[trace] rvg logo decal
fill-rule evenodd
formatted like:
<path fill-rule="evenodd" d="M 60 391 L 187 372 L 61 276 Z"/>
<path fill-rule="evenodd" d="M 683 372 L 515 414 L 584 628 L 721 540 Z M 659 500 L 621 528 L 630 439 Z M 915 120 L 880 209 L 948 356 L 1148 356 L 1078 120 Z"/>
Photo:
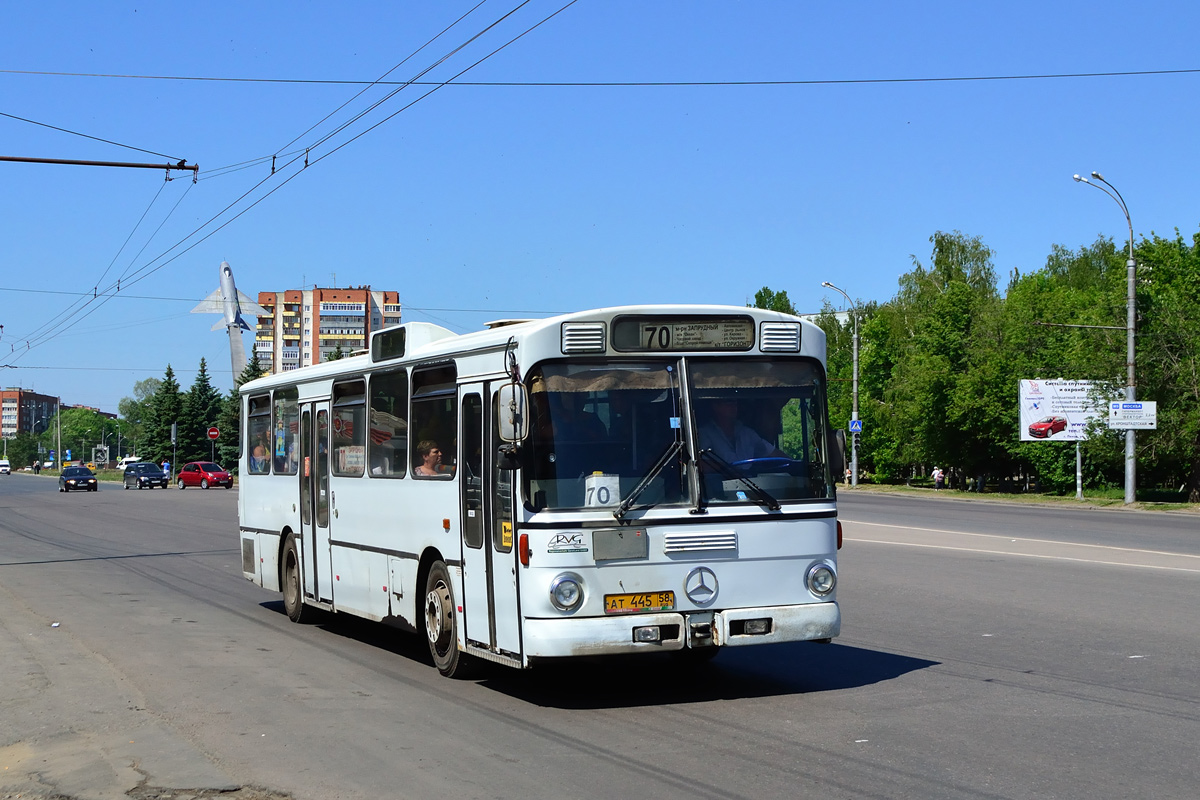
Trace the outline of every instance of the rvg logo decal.
<path fill-rule="evenodd" d="M 567 553 L 588 552 L 588 548 L 584 540 L 582 532 L 575 533 L 562 533 L 556 534 L 550 538 L 547 547 L 547 553 Z"/>

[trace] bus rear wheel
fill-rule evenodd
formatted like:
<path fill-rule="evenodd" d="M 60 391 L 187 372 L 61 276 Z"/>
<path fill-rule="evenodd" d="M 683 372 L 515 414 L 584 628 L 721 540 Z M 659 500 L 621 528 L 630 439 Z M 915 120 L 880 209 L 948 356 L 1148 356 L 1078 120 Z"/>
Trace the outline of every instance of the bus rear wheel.
<path fill-rule="evenodd" d="M 440 559 L 431 565 L 426 582 L 423 621 L 431 656 L 440 673 L 447 677 L 467 678 L 472 666 L 472 659 L 458 649 L 457 623 L 452 584 L 447 566 Z"/>
<path fill-rule="evenodd" d="M 299 560 L 298 549 L 294 537 L 289 537 L 284 551 L 282 577 L 282 593 L 285 610 L 288 616 L 293 622 L 300 623 L 309 621 L 313 614 L 312 609 L 303 603 L 302 585 Z"/>

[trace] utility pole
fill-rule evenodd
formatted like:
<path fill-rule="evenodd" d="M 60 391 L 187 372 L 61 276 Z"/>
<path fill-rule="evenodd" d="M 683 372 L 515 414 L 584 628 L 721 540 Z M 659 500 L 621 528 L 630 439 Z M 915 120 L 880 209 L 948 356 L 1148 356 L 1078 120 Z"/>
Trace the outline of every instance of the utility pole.
<path fill-rule="evenodd" d="M 858 322 L 859 314 L 857 305 L 845 291 L 828 282 L 822 282 L 822 286 L 832 289 L 842 294 L 853 309 L 853 338 L 852 342 L 853 362 L 852 406 L 851 427 L 851 487 L 858 487 L 858 454 L 860 435 L 858 428 L 859 412 L 858 382 L 859 376 L 859 337 Z"/>

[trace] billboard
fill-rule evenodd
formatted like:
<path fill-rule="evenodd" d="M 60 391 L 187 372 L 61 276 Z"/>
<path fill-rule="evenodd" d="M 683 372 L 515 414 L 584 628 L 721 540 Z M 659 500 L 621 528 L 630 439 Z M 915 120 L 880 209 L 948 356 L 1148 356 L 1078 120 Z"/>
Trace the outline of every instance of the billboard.
<path fill-rule="evenodd" d="M 1108 408 L 1106 399 L 1097 400 L 1098 388 L 1090 381 L 1053 379 L 1049 380 L 1019 380 L 1019 423 L 1020 441 L 1075 441 L 1087 439 L 1087 426 L 1093 421 L 1105 421 L 1108 415 Z"/>

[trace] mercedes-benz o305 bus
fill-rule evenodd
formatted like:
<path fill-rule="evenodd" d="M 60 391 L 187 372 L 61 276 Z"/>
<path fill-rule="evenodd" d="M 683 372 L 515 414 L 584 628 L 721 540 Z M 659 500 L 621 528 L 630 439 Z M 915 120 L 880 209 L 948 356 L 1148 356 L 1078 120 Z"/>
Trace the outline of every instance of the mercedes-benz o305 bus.
<path fill-rule="evenodd" d="M 243 385 L 239 509 L 243 575 L 281 596 L 290 619 L 302 622 L 316 609 L 352 614 L 426 634 L 433 662 L 444 675 L 461 674 L 476 658 L 522 668 L 546 658 L 673 651 L 681 657 L 704 658 L 725 647 L 832 638 L 841 630 L 836 591 L 839 540 L 834 479 L 844 468 L 844 436 L 831 433 L 826 413 L 825 334 L 810 322 L 776 312 L 721 306 L 632 306 L 585 311 L 546 319 L 492 323 L 486 331 L 460 335 L 429 323 L 409 323 L 373 333 L 367 353 L 258 379 Z"/>

